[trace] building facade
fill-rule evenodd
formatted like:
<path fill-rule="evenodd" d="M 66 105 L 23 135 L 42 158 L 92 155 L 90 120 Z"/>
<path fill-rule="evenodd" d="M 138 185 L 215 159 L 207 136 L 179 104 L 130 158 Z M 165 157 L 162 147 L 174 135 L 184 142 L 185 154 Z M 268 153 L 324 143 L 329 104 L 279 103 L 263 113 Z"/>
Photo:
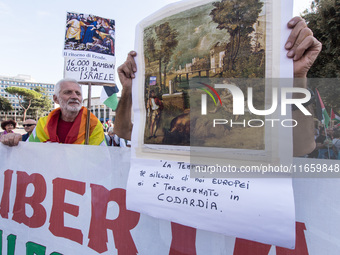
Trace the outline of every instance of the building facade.
<path fill-rule="evenodd" d="M 22 108 L 20 107 L 18 98 L 17 97 L 6 92 L 5 89 L 8 87 L 19 87 L 28 89 L 32 90 L 37 87 L 44 88 L 48 96 L 53 103 L 53 96 L 55 85 L 46 83 L 40 83 L 33 81 L 29 75 L 6 76 L 0 76 L 0 96 L 8 99 L 11 103 L 13 107 L 13 111 L 6 112 L 0 111 L 0 119 L 2 122 L 7 116 L 7 119 L 12 119 L 20 123 L 24 119 L 21 113 Z M 52 103 L 51 109 L 52 111 L 54 107 Z"/>

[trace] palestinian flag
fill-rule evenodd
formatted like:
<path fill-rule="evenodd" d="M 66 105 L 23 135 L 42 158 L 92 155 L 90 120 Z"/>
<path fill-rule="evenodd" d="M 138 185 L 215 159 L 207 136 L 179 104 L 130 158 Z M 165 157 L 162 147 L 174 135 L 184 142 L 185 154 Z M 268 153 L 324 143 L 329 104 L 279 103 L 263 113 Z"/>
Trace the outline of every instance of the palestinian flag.
<path fill-rule="evenodd" d="M 320 95 L 317 89 L 315 89 L 316 91 L 317 96 L 316 99 L 316 114 L 318 119 L 324 124 L 327 129 L 330 121 L 330 117 L 328 115 L 322 100 Z"/>
<path fill-rule="evenodd" d="M 340 123 L 340 115 L 336 112 L 332 110 L 334 109 L 331 109 L 331 120 L 335 121 L 333 122 L 337 124 L 338 123 Z"/>
<path fill-rule="evenodd" d="M 117 86 L 112 87 L 110 86 L 103 86 L 101 93 L 100 100 L 105 105 L 113 110 L 116 110 L 118 103 L 117 92 L 119 92 L 119 90 Z"/>

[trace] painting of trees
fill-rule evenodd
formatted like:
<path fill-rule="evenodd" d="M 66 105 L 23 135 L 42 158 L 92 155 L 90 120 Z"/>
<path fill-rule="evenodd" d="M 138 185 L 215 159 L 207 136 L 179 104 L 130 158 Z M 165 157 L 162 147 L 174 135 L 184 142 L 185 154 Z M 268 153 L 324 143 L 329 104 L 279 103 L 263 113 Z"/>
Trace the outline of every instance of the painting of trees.
<path fill-rule="evenodd" d="M 223 71 L 230 70 L 235 70 L 237 58 L 239 54 L 241 45 L 244 45 L 244 41 L 248 39 L 248 37 L 254 30 L 253 25 L 257 20 L 261 11 L 264 3 L 259 0 L 223 0 L 220 2 L 215 2 L 212 4 L 214 7 L 210 13 L 213 21 L 218 24 L 216 28 L 220 30 L 225 30 L 229 33 L 230 37 L 229 41 L 226 45 L 226 54 L 223 61 L 224 63 Z"/>
<path fill-rule="evenodd" d="M 156 59 L 156 48 L 155 43 L 156 45 L 156 40 L 152 37 L 153 38 L 148 38 L 146 42 L 146 57 L 148 57 L 148 60 L 149 62 L 155 59 Z"/>
<path fill-rule="evenodd" d="M 162 13 L 141 23 L 138 39 L 143 39 L 144 85 L 145 105 L 150 105 L 150 92 L 154 91 L 156 97 L 162 101 L 163 107 L 156 135 L 151 136 L 149 131 L 152 121 L 150 112 L 146 110 L 146 126 L 144 136 L 144 144 L 168 144 L 189 145 L 190 135 L 186 127 L 192 124 L 189 120 L 189 114 L 195 121 L 194 125 L 206 127 L 211 119 L 206 119 L 196 123 L 196 118 L 201 118 L 201 112 L 194 110 L 199 109 L 202 90 L 196 89 L 198 79 L 207 79 L 207 83 L 213 84 L 215 78 L 264 78 L 266 69 L 267 25 L 271 18 L 264 7 L 267 2 L 263 0 L 206 0 L 202 5 L 186 6 L 169 15 Z M 229 139 L 217 140 L 218 134 L 206 133 L 204 138 L 199 128 L 195 134 L 200 142 L 202 141 L 209 146 L 219 144 L 220 147 L 235 148 L 260 149 L 264 148 L 264 129 L 259 129 L 252 142 L 243 140 L 250 134 L 245 131 L 233 130 L 236 138 L 235 143 Z M 217 112 L 210 112 L 209 118 L 226 118 L 227 113 L 224 108 Z M 181 137 L 178 142 L 174 137 Z M 247 86 L 242 83 L 242 88 Z M 246 118 L 251 118 L 247 114 Z M 177 131 L 176 126 L 180 127 Z"/>
<path fill-rule="evenodd" d="M 174 29 L 171 28 L 169 22 L 166 22 L 152 28 L 156 36 L 156 39 L 151 37 L 146 40 L 145 50 L 145 54 L 149 57 L 149 61 L 158 61 L 159 81 L 160 87 L 162 91 L 165 90 L 165 84 L 166 80 L 167 68 L 174 50 L 178 44 L 177 35 L 178 37 L 178 32 Z M 161 79 L 163 75 L 164 79 Z"/>
<path fill-rule="evenodd" d="M 42 95 L 39 93 L 33 90 L 25 89 L 27 88 L 13 87 L 7 87 L 5 90 L 6 92 L 15 96 L 18 98 L 20 107 L 23 109 L 23 121 L 25 121 L 26 117 L 27 110 L 30 108 L 32 101 L 32 100 L 40 98 Z M 27 104 L 25 107 L 24 102 L 28 103 Z"/>

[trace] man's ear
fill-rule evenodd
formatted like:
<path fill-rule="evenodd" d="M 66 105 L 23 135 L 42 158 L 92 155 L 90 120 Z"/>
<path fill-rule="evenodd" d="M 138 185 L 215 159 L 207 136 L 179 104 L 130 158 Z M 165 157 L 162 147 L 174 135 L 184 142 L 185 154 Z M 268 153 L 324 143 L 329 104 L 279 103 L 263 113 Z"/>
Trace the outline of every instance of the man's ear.
<path fill-rule="evenodd" d="M 60 104 L 59 103 L 58 99 L 56 95 L 53 95 L 53 100 L 56 104 Z"/>

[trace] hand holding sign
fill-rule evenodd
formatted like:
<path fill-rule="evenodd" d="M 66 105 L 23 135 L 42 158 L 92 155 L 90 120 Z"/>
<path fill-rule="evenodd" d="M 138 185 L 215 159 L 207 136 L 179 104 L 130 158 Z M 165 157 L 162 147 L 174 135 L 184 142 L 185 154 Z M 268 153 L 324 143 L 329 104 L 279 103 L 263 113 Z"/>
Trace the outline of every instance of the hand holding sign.
<path fill-rule="evenodd" d="M 293 17 L 288 23 L 288 28 L 292 28 L 292 32 L 287 40 L 285 47 L 288 51 L 287 56 L 294 59 L 294 78 L 304 78 L 320 52 L 322 48 L 322 44 L 313 36 L 313 32 L 308 27 L 305 21 L 300 17 Z"/>
<path fill-rule="evenodd" d="M 137 54 L 135 51 L 130 51 L 126 60 L 118 69 L 118 75 L 123 87 L 123 91 L 125 89 L 131 89 L 132 83 L 132 79 L 135 78 L 135 73 L 137 70 L 136 64 L 134 58 L 135 56 L 136 58 Z"/>
<path fill-rule="evenodd" d="M 135 77 L 135 73 L 137 70 L 136 63 L 134 57 L 138 54 L 134 51 L 130 51 L 125 62 L 118 68 L 118 72 L 119 78 L 123 87 L 121 99 L 116 111 L 116 118 L 115 125 L 114 129 L 116 134 L 120 137 L 131 141 L 132 126 L 131 117 L 132 97 L 131 93 L 132 85 L 132 81 Z"/>
<path fill-rule="evenodd" d="M 4 144 L 4 145 L 11 146 L 17 146 L 22 137 L 20 134 L 14 133 L 8 133 L 10 134 L 2 135 L 0 138 L 0 142 Z"/>

